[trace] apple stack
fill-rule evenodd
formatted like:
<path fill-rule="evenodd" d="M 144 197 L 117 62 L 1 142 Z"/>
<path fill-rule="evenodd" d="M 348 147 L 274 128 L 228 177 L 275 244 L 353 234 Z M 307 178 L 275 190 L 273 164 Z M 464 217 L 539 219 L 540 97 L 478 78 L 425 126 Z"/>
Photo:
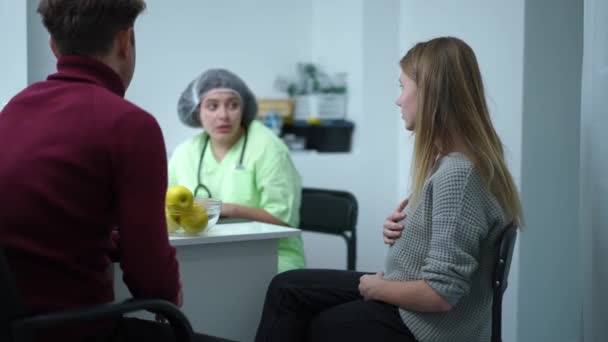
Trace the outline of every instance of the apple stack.
<path fill-rule="evenodd" d="M 165 213 L 169 234 L 178 231 L 181 226 L 187 235 L 195 235 L 200 233 L 206 229 L 208 222 L 208 216 L 205 208 L 194 201 L 194 197 L 191 191 L 187 188 L 178 184 L 169 188 L 166 194 Z"/>

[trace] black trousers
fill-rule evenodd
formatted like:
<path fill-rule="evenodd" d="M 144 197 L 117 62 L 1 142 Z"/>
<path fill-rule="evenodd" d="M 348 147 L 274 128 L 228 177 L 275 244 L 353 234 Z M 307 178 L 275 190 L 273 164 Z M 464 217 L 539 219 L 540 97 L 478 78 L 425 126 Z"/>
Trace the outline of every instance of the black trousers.
<path fill-rule="evenodd" d="M 397 307 L 383 302 L 364 300 L 358 290 L 359 280 L 363 273 L 349 271 L 300 269 L 286 272 L 276 275 L 270 285 L 266 297 L 262 316 L 256 336 L 256 342 L 311 341 L 317 342 L 332 341 L 392 341 L 407 342 L 416 340 L 400 317 Z"/>
<path fill-rule="evenodd" d="M 105 336 L 101 336 L 88 340 L 94 342 L 107 342 L 139 341 L 160 342 L 177 342 L 170 326 L 166 323 L 161 323 L 153 321 L 134 318 L 122 318 L 115 330 Z M 225 342 L 229 340 L 198 333 L 194 333 L 193 342 Z"/>

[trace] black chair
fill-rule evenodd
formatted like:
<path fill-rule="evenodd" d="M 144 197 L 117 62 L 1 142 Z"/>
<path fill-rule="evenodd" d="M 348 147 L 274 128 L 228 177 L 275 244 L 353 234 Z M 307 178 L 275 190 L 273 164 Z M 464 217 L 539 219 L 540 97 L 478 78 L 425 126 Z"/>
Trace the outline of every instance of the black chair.
<path fill-rule="evenodd" d="M 349 192 L 342 191 L 310 188 L 304 188 L 302 192 L 302 196 L 300 212 L 300 228 L 305 231 L 309 231 L 342 236 L 345 240 L 347 245 L 347 270 L 355 270 L 356 266 L 356 228 L 358 212 L 358 206 L 356 198 Z"/>
<path fill-rule="evenodd" d="M 174 332 L 177 341 L 191 341 L 193 332 L 190 323 L 184 314 L 174 305 L 168 301 L 152 299 L 142 300 L 128 300 L 121 303 L 101 305 L 47 314 L 29 315 L 25 311 L 12 274 L 3 251 L 0 246 L 0 304 L 0 341 L 24 342 L 32 340 L 36 330 L 104 318 L 120 317 L 124 314 L 144 310 L 150 311 L 166 318 L 169 322 Z"/>
<path fill-rule="evenodd" d="M 491 342 L 502 342 L 502 305 L 503 297 L 508 285 L 508 276 L 513 255 L 514 248 L 517 236 L 517 227 L 511 223 L 502 233 L 502 235 L 498 241 L 498 252 L 495 263 L 495 267 L 493 275 L 493 294 L 492 317 L 492 329 Z"/>

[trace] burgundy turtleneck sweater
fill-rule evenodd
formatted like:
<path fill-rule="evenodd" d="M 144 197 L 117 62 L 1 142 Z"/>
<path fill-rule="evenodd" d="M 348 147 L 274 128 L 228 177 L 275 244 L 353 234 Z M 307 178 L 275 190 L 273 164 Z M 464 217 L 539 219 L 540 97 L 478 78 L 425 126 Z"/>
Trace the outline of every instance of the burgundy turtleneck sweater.
<path fill-rule="evenodd" d="M 124 273 L 124 280 L 135 298 L 152 297 L 175 301 L 179 290 L 178 264 L 175 257 L 175 249 L 169 245 L 164 213 L 164 196 L 167 184 L 165 146 L 159 125 L 151 115 L 123 98 L 125 90 L 122 80 L 111 68 L 91 57 L 64 56 L 57 61 L 58 72 L 49 76 L 46 81 L 33 84 L 14 97 L 0 113 L 0 243 L 11 267 L 28 312 L 34 313 L 60 310 L 114 301 L 110 256 L 117 255 Z M 114 243 L 110 236 L 116 227 L 120 237 Z"/>

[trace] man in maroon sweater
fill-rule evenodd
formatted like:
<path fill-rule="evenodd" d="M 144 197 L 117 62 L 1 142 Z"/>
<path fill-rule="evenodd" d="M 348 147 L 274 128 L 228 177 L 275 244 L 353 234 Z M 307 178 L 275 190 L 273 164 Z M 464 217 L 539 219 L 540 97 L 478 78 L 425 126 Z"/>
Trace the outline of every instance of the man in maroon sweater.
<path fill-rule="evenodd" d="M 15 96 L 0 113 L 0 242 L 13 272 L 29 313 L 43 313 L 111 302 L 114 298 L 111 274 L 111 256 L 116 256 L 124 273 L 124 281 L 135 298 L 161 298 L 181 306 L 181 287 L 174 247 L 169 245 L 164 214 L 164 196 L 167 184 L 166 151 L 160 127 L 151 115 L 122 98 L 132 78 L 135 65 L 134 20 L 145 7 L 144 0 L 41 0 L 38 9 L 51 36 L 50 45 L 57 59 L 57 71 L 45 81 L 33 84 Z M 169 328 L 159 323 L 126 319 L 116 324 L 111 335 L 136 339 L 161 340 Z M 99 335 L 94 327 L 87 332 Z"/>

